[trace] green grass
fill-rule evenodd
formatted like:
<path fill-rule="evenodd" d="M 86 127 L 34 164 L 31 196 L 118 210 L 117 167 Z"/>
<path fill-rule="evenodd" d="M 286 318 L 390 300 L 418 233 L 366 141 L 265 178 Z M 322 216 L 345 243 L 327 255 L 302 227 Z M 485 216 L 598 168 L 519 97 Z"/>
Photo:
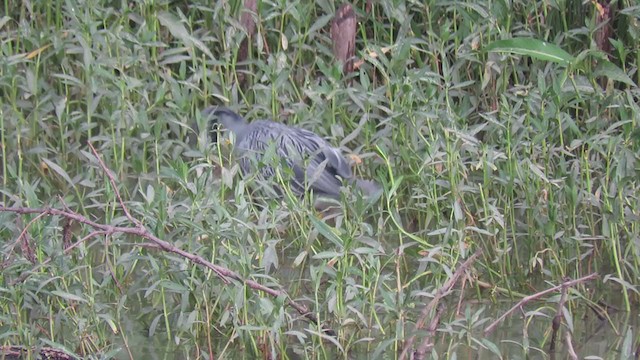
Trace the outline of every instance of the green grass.
<path fill-rule="evenodd" d="M 479 248 L 483 250 L 463 288 L 457 285 L 439 324 L 435 351 L 441 359 L 480 353 L 523 359 L 548 348 L 550 325 L 558 295 L 528 305 L 527 322 L 515 337 L 482 338 L 482 329 L 523 296 L 597 271 L 599 280 L 576 287 L 566 304 L 565 325 L 574 335 L 588 333 L 582 317 L 598 301 L 629 311 L 629 320 L 612 323 L 617 335 L 606 348 L 624 354 L 636 348 L 640 274 L 640 77 L 640 9 L 627 0 L 614 3 L 612 55 L 609 61 L 595 43 L 597 9 L 592 2 L 571 0 L 562 5 L 534 2 L 469 1 L 461 2 L 375 0 L 369 14 L 364 1 L 355 3 L 358 23 L 356 55 L 365 60 L 348 86 L 332 56 L 328 27 L 338 2 L 258 1 L 257 34 L 250 43 L 248 60 L 239 64 L 237 51 L 245 35 L 238 20 L 242 1 L 139 2 L 33 0 L 28 3 L 3 2 L 0 23 L 0 127 L 2 180 L 0 200 L 4 206 L 68 208 L 98 223 L 129 226 L 112 187 L 87 146 L 90 141 L 112 171 L 129 210 L 156 236 L 267 286 L 288 291 L 291 298 L 308 306 L 338 337 L 331 338 L 286 305 L 286 300 L 253 291 L 238 281 L 224 284 L 210 271 L 161 250 L 143 246 L 143 239 L 122 235 L 96 236 L 63 254 L 63 218 L 0 212 L 2 267 L 0 283 L 0 345 L 48 346 L 95 357 L 141 358 L 151 352 L 167 358 L 305 358 L 398 357 L 422 309 L 462 262 Z M 232 104 L 250 119 L 267 117 L 312 130 L 364 161 L 353 168 L 360 177 L 377 179 L 386 189 L 377 202 L 343 201 L 343 212 L 333 220 L 323 219 L 306 200 L 266 201 L 253 191 L 254 179 L 242 177 L 225 141 L 211 147 L 202 136 L 195 142 L 189 128 L 202 121 L 198 112 L 209 104 Z M 91 235 L 92 228 L 74 223 L 70 229 L 73 243 Z M 20 235 L 25 229 L 37 263 L 52 260 L 39 268 L 29 261 Z M 578 355 L 614 356 L 584 347 Z M 549 43 L 548 49 L 530 41 L 528 37 Z M 24 272 L 31 272 L 24 282 L 13 281 Z M 507 303 L 493 314 L 487 307 Z M 458 299 L 465 299 L 457 316 Z"/>

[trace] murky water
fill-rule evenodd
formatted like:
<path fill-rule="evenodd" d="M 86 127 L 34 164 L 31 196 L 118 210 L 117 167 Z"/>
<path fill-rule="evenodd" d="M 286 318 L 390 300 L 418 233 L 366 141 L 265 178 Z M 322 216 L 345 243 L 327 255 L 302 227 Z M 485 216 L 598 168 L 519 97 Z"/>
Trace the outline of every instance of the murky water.
<path fill-rule="evenodd" d="M 566 342 L 568 329 L 572 327 L 571 340 L 573 349 L 581 359 L 586 357 L 612 359 L 632 358 L 638 344 L 639 313 L 610 310 L 607 317 L 600 318 L 591 308 L 572 309 L 573 319 L 565 320 L 556 340 L 555 353 L 550 353 L 552 329 L 552 317 L 555 313 L 556 303 L 533 302 L 527 305 L 524 311 L 518 310 L 497 327 L 495 331 L 485 338 L 483 332 L 488 325 L 517 302 L 503 301 L 496 304 L 479 302 L 474 300 L 463 304 L 459 316 L 454 315 L 457 303 L 448 305 L 436 333 L 432 339 L 435 343 L 433 351 L 441 358 L 476 359 L 498 359 L 497 351 L 503 359 L 566 359 L 568 352 Z M 179 343 L 168 340 L 165 332 L 159 331 L 152 337 L 148 337 L 148 327 L 133 319 L 126 319 L 126 333 L 129 350 L 133 359 L 192 359 L 208 353 L 208 346 L 205 338 L 186 338 L 183 332 Z M 212 334 L 212 345 L 215 350 L 214 357 L 218 357 L 224 348 L 225 358 L 253 358 L 254 354 L 241 352 L 239 342 L 228 344 L 228 338 L 219 338 Z M 348 359 L 371 359 L 373 352 L 380 343 L 393 337 L 388 328 L 385 335 L 378 333 L 371 342 L 364 342 L 350 351 Z M 301 359 L 306 357 L 303 347 L 292 337 L 287 349 L 287 356 L 292 359 Z M 129 358 L 121 337 L 115 337 L 114 348 L 120 347 L 116 358 Z M 329 353 L 322 354 L 324 358 L 342 357 L 333 345 L 326 341 L 324 346 Z M 378 354 L 386 358 L 394 358 L 392 343 L 386 349 Z M 424 339 L 424 335 L 416 337 L 416 345 Z M 410 313 L 416 314 L 421 310 L 417 308 Z M 493 351 L 488 342 L 495 344 Z M 361 329 L 363 338 L 367 331 Z M 406 329 L 410 332 L 411 323 Z M 395 324 L 388 324 L 393 329 Z M 288 339 L 284 334 L 283 339 Z"/>

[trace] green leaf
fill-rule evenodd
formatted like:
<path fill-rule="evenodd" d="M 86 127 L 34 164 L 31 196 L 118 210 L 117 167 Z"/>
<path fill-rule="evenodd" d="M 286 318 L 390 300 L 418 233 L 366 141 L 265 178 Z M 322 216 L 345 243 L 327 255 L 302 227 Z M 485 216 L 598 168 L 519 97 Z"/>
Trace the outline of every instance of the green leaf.
<path fill-rule="evenodd" d="M 80 302 L 87 303 L 87 300 L 79 296 L 70 293 L 57 290 L 55 290 L 51 292 L 52 294 L 62 298 L 69 301 L 75 301 Z"/>
<path fill-rule="evenodd" d="M 605 76 L 610 79 L 614 81 L 618 81 L 633 87 L 638 87 L 635 83 L 624 71 L 614 64 L 608 61 L 601 61 L 594 73 L 594 76 Z"/>
<path fill-rule="evenodd" d="M 268 273 L 273 266 L 274 271 L 279 268 L 279 262 L 278 253 L 276 248 L 277 242 L 275 241 L 270 241 L 264 252 L 264 253 L 261 259 L 261 265 L 265 270 Z"/>
<path fill-rule="evenodd" d="M 51 169 L 67 181 L 71 187 L 75 187 L 73 182 L 65 170 L 60 167 L 60 166 L 45 158 L 41 160 Z"/>
<path fill-rule="evenodd" d="M 11 17 L 7 16 L 2 16 L 4 17 L 0 18 L 0 29 L 2 29 L 6 23 L 10 20 L 11 20 Z"/>
<path fill-rule="evenodd" d="M 499 358 L 503 357 L 501 355 L 501 353 L 499 347 L 489 340 L 487 339 L 483 339 L 482 338 L 481 343 L 495 355 Z"/>
<path fill-rule="evenodd" d="M 160 12 L 157 17 L 161 25 L 167 28 L 172 35 L 177 38 L 183 42 L 185 46 L 190 47 L 195 47 L 199 49 L 204 53 L 211 59 L 215 59 L 215 58 L 206 45 L 199 40 L 193 37 L 188 31 L 182 22 L 174 15 L 168 12 Z"/>
<path fill-rule="evenodd" d="M 330 259 L 343 256 L 345 254 L 334 251 L 322 251 L 324 252 L 320 252 L 312 257 L 314 259 L 319 260 L 326 259 Z"/>
<path fill-rule="evenodd" d="M 485 51 L 494 52 L 505 52 L 528 56 L 545 61 L 551 61 L 565 65 L 569 65 L 575 61 L 574 57 L 562 49 L 558 46 L 554 44 L 531 38 L 513 38 L 515 39 L 498 40 L 487 45 L 484 49 Z"/>
<path fill-rule="evenodd" d="M 321 234 L 329 240 L 334 244 L 342 248 L 342 241 L 338 234 L 328 225 L 314 216 L 311 216 L 310 218 L 315 227 L 319 232 Z"/>

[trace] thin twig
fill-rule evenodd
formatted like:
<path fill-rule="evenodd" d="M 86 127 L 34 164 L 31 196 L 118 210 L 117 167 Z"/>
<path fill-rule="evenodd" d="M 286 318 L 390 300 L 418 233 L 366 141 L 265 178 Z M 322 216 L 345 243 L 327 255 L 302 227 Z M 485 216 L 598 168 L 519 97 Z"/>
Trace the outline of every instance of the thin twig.
<path fill-rule="evenodd" d="M 125 227 L 102 224 L 92 221 L 77 213 L 50 208 L 36 208 L 10 207 L 0 206 L 0 212 L 10 212 L 18 214 L 44 214 L 52 216 L 60 216 L 69 218 L 98 230 L 105 235 L 122 234 L 134 235 L 150 241 L 163 251 L 174 253 L 189 260 L 193 263 L 203 266 L 212 270 L 226 283 L 231 279 L 244 283 L 252 289 L 264 292 L 274 297 L 287 296 L 289 305 L 310 321 L 317 323 L 316 317 L 303 305 L 291 300 L 287 293 L 283 291 L 270 288 L 253 280 L 244 279 L 237 273 L 227 268 L 212 263 L 198 255 L 192 254 L 176 247 L 167 242 L 160 239 L 143 228 L 133 227 Z"/>
<path fill-rule="evenodd" d="M 122 209 L 129 221 L 130 221 L 138 227 L 144 228 L 144 225 L 137 219 L 132 216 L 124 203 L 120 194 L 114 177 L 109 168 L 107 167 L 98 153 L 91 143 L 92 142 L 87 142 L 87 143 L 95 157 L 97 159 L 102 170 L 108 178 L 115 193 L 119 203 Z"/>
<path fill-rule="evenodd" d="M 44 214 L 52 216 L 61 216 L 89 226 L 107 235 L 119 234 L 126 234 L 140 237 L 158 246 L 161 250 L 173 253 L 187 259 L 193 263 L 210 269 L 226 284 L 232 279 L 245 284 L 252 289 L 266 293 L 273 297 L 283 297 L 289 300 L 286 303 L 311 322 L 318 324 L 318 319 L 307 307 L 292 300 L 286 291 L 273 289 L 250 279 L 245 279 L 237 273 L 227 268 L 212 263 L 202 257 L 183 250 L 159 238 L 147 230 L 142 223 L 130 214 L 119 193 L 113 176 L 102 160 L 93 146 L 89 142 L 89 145 L 99 162 L 100 166 L 109 179 L 120 204 L 128 219 L 136 226 L 132 227 L 115 226 L 98 223 L 87 218 L 74 211 L 62 210 L 50 208 L 0 207 L 0 212 L 12 212 L 18 214 Z M 330 335 L 336 334 L 331 329 L 323 328 L 326 333 Z"/>
<path fill-rule="evenodd" d="M 122 294 L 126 293 L 122 285 L 119 281 L 110 259 L 106 259 L 105 263 L 108 268 L 111 277 L 114 282 L 119 290 L 121 294 Z M 105 237 L 104 248 L 105 246 L 105 253 L 109 252 L 108 251 L 109 241 L 108 237 Z"/>
<path fill-rule="evenodd" d="M 549 353 L 553 353 L 555 350 L 557 335 L 561 325 L 563 316 L 563 311 L 564 305 L 567 299 L 568 287 L 563 284 L 561 291 L 561 295 L 560 300 L 557 305 L 556 313 L 552 322 L 552 333 L 551 340 L 549 346 Z M 568 279 L 563 280 L 567 281 Z"/>
<path fill-rule="evenodd" d="M 571 333 L 568 330 L 566 333 L 566 343 L 567 349 L 570 359 L 574 360 L 578 360 L 579 358 L 573 346 L 572 341 Z"/>
<path fill-rule="evenodd" d="M 433 309 L 439 302 L 442 298 L 449 294 L 449 293 L 461 276 L 476 259 L 481 254 L 482 250 L 478 249 L 475 253 L 468 258 L 464 263 L 459 266 L 451 277 L 436 293 L 434 297 L 426 307 L 422 310 L 421 315 L 416 324 L 415 329 L 418 330 L 423 328 L 427 318 Z M 400 356 L 400 359 L 407 359 L 412 348 L 415 339 L 415 335 L 412 335 L 407 341 Z"/>
<path fill-rule="evenodd" d="M 192 254 L 185 252 L 178 248 L 156 237 L 147 230 L 143 223 L 131 215 L 120 194 L 114 177 L 109 168 L 108 169 L 98 153 L 91 143 L 92 142 L 88 142 L 88 145 L 91 149 L 94 155 L 98 161 L 101 168 L 108 178 L 115 193 L 119 203 L 129 221 L 136 225 L 136 228 L 140 230 L 139 236 L 147 239 L 160 246 L 162 250 L 173 252 L 194 261 L 194 259 L 189 258 L 188 255 L 194 256 Z M 209 267 L 227 284 L 228 284 L 228 280 L 217 268 Z M 199 258 L 203 261 L 202 265 L 208 266 L 203 262 L 208 262 L 203 258 Z M 199 260 L 194 262 L 198 263 Z"/>
<path fill-rule="evenodd" d="M 521 307 L 527 303 L 531 301 L 539 298 L 553 292 L 560 290 L 564 286 L 571 287 L 580 283 L 591 280 L 599 276 L 596 272 L 586 276 L 575 280 L 566 281 L 561 284 L 535 294 L 525 297 L 491 324 L 484 330 L 484 335 L 486 336 L 492 333 L 500 322 L 501 322 L 508 316 Z"/>
<path fill-rule="evenodd" d="M 421 343 L 414 355 L 414 360 L 423 359 L 425 358 L 427 353 L 428 353 L 433 349 L 434 345 L 433 337 L 436 331 L 442 315 L 444 312 L 445 308 L 444 304 L 440 303 L 437 308 L 435 316 L 432 319 L 427 330 L 428 331 L 427 335 L 423 338 Z"/>
<path fill-rule="evenodd" d="M 36 216 L 27 224 L 18 237 L 18 241 L 20 241 L 22 246 L 23 255 L 33 264 L 35 264 L 37 260 L 32 247 L 30 243 L 30 238 L 28 234 L 28 230 L 31 225 L 45 215 L 40 214 Z"/>

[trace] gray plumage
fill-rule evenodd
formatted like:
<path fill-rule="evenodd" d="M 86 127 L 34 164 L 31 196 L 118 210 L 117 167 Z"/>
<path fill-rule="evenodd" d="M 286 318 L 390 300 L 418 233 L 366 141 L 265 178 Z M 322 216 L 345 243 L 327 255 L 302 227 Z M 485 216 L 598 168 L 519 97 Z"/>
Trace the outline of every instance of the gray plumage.
<path fill-rule="evenodd" d="M 290 187 L 295 194 L 299 196 L 303 195 L 306 189 L 312 190 L 314 194 L 339 200 L 342 183 L 354 183 L 362 190 L 365 195 L 372 195 L 380 191 L 380 187 L 374 182 L 358 179 L 354 177 L 349 164 L 339 150 L 329 145 L 324 139 L 310 131 L 266 120 L 259 120 L 248 123 L 244 118 L 227 108 L 211 106 L 203 110 L 202 115 L 207 122 L 212 139 L 216 142 L 217 133 L 214 129 L 216 122 L 235 134 L 235 144 L 234 151 L 239 158 L 241 171 L 246 175 L 252 173 L 257 169 L 261 178 L 267 180 L 273 178 L 276 173 L 274 166 L 284 163 L 291 171 Z"/>

